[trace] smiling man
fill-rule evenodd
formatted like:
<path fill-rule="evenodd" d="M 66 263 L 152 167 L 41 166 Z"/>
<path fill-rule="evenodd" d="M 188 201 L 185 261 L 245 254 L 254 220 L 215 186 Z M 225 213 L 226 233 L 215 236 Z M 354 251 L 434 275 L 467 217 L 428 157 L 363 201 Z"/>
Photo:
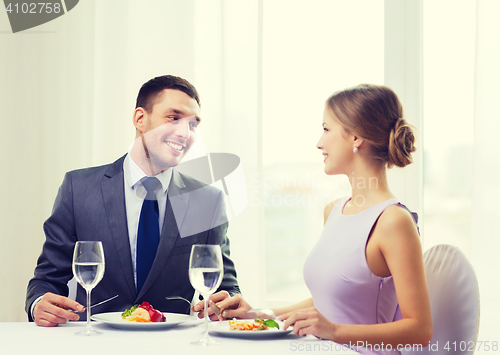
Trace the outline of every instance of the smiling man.
<path fill-rule="evenodd" d="M 43 225 L 46 239 L 33 277 L 28 284 L 26 310 L 29 320 L 41 326 L 56 326 L 69 320 L 77 320 L 81 317 L 73 311 L 82 312 L 86 295 L 84 289 L 78 285 L 76 301 L 69 299 L 67 283 L 72 277 L 72 256 L 75 243 L 82 240 L 97 240 L 102 242 L 105 255 L 105 271 L 103 279 L 92 291 L 93 304 L 114 296 L 118 297 L 93 309 L 94 313 L 121 311 L 146 301 L 162 311 L 180 313 L 189 313 L 189 305 L 183 301 L 165 299 L 171 297 L 193 298 L 194 290 L 189 283 L 188 268 L 190 251 L 193 244 L 220 244 L 223 254 L 225 276 L 218 291 L 226 291 L 231 295 L 239 292 L 234 264 L 229 257 L 229 241 L 226 235 L 227 223 L 223 196 L 221 191 L 180 173 L 175 169 L 196 141 L 197 129 L 200 119 L 200 101 L 195 87 L 182 78 L 167 75 L 151 79 L 140 88 L 132 121 L 136 129 L 136 139 L 129 153 L 109 165 L 78 170 L 67 173 L 57 195 L 52 214 Z M 179 233 L 180 229 L 197 231 L 192 233 Z M 201 221 L 210 221 L 193 230 Z"/>
<path fill-rule="evenodd" d="M 199 114 L 200 108 L 196 92 L 191 96 L 186 92 L 174 89 L 164 89 L 154 95 L 154 105 L 142 98 L 140 92 L 133 120 L 136 130 L 136 139 L 140 138 L 141 142 L 135 145 L 131 153 L 133 159 L 148 175 L 152 176 L 179 164 L 181 160 L 189 150 L 196 140 L 197 127 L 200 122 Z"/>

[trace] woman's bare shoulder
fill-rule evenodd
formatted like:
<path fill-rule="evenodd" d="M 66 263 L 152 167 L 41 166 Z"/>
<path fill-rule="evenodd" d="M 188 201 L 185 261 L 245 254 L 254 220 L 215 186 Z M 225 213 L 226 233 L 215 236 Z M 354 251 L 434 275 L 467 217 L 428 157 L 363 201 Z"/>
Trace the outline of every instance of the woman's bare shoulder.
<path fill-rule="evenodd" d="M 378 224 L 382 224 L 383 226 L 390 227 L 416 227 L 415 222 L 412 215 L 407 209 L 400 205 L 395 204 L 387 207 L 382 213 L 379 219 Z"/>
<path fill-rule="evenodd" d="M 419 240 L 418 230 L 412 215 L 407 209 L 399 205 L 392 205 L 387 207 L 380 216 L 376 226 L 378 236 L 383 236 L 383 240 L 391 244 L 397 241 L 394 239 L 399 239 L 398 243 L 412 243 L 412 241 Z"/>

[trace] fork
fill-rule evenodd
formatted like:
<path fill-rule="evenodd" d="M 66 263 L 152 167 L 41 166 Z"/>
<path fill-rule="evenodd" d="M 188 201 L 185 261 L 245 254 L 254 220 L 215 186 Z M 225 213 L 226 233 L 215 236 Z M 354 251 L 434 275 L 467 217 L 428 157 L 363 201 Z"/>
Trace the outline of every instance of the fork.
<path fill-rule="evenodd" d="M 182 297 L 178 296 L 173 296 L 171 297 L 164 297 L 168 300 L 173 300 L 177 299 L 178 300 L 182 300 L 186 302 L 191 306 L 193 306 L 192 302 Z"/>

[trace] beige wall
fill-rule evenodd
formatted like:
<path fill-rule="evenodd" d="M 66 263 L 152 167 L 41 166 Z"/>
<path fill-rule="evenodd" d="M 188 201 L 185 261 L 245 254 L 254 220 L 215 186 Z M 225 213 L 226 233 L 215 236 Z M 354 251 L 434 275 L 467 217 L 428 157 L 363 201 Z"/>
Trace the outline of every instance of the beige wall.
<path fill-rule="evenodd" d="M 50 214 L 56 193 L 66 171 L 112 162 L 126 152 L 134 137 L 132 118 L 137 92 L 144 82 L 158 75 L 173 74 L 189 79 L 200 90 L 203 122 L 199 129 L 207 152 L 230 152 L 239 156 L 247 179 L 259 169 L 261 158 L 259 152 L 259 102 L 258 1 L 240 2 L 238 7 L 231 2 L 196 0 L 183 1 L 171 0 L 108 0 L 104 1 L 86 0 L 62 17 L 35 28 L 12 35 L 6 13 L 0 10 L 0 94 L 1 120 L 5 128 L 1 142 L 0 159 L 2 167 L 1 182 L 5 196 L 0 204 L 0 283 L 0 304 L 7 305 L 0 315 L 0 321 L 27 321 L 24 306 L 27 283 L 31 277 L 44 240 L 42 223 Z M 230 223 L 229 233 L 233 258 L 238 265 L 249 265 L 266 254 L 260 249 L 262 208 L 248 208 Z M 241 267 L 237 276 L 248 299 L 260 305 L 265 296 L 263 266 L 257 274 L 254 269 Z"/>
<path fill-rule="evenodd" d="M 192 38 L 192 19 L 188 10 L 193 3 L 189 1 L 174 5 L 178 14 L 165 23 L 163 14 L 173 12 L 173 2 L 149 2 L 163 11 L 151 13 L 150 9 L 139 8 L 129 1 L 114 1 L 98 2 L 86 0 L 81 2 L 71 11 L 56 20 L 23 32 L 12 34 L 5 10 L 0 12 L 0 92 L 1 122 L 4 127 L 1 141 L 0 160 L 2 168 L 1 181 L 4 196 L 0 205 L 0 243 L 1 247 L 0 268 L 0 304 L 4 305 L 0 321 L 25 321 L 24 303 L 27 283 L 31 277 L 44 240 L 42 223 L 50 214 L 56 193 L 66 171 L 111 162 L 125 153 L 135 134 L 131 119 L 137 93 L 142 83 L 157 75 L 174 73 L 192 80 Z M 121 20 L 112 21 L 110 14 Z"/>

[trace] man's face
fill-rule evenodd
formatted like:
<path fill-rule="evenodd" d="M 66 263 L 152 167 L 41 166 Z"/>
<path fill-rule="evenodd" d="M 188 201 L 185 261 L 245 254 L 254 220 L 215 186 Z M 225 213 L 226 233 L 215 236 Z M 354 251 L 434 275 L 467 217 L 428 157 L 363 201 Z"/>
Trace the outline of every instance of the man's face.
<path fill-rule="evenodd" d="M 199 106 L 195 99 L 180 91 L 171 89 L 165 89 L 161 95 L 157 97 L 150 113 L 142 109 L 142 117 L 139 125 L 136 126 L 143 136 L 143 143 L 148 164 L 152 164 L 152 170 L 157 173 L 178 165 L 194 143 L 196 138 L 197 128 L 199 121 Z M 136 115 L 139 109 L 136 109 Z"/>

